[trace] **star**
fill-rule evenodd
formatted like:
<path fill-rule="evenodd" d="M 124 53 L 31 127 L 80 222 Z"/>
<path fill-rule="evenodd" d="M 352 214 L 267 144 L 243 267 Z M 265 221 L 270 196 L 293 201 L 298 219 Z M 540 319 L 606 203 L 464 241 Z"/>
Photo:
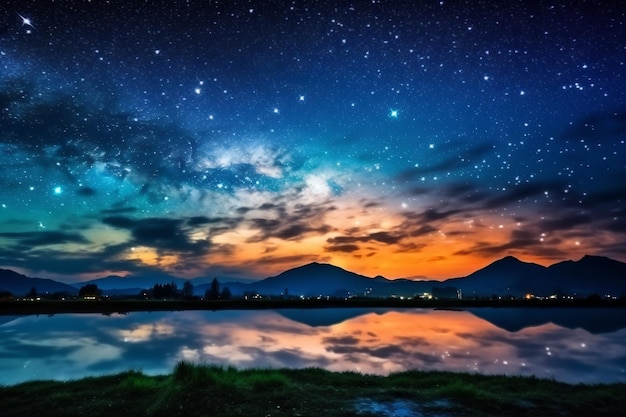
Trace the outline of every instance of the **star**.
<path fill-rule="evenodd" d="M 62 187 L 58 186 L 57 185 L 54 189 L 54 194 L 58 195 L 62 193 Z"/>
<path fill-rule="evenodd" d="M 34 29 L 34 27 L 30 18 L 27 18 L 18 13 L 18 16 L 21 18 L 22 22 L 22 26 L 29 26 Z"/>
<path fill-rule="evenodd" d="M 391 109 L 389 116 L 391 118 L 396 118 L 397 120 L 398 116 L 398 110 L 395 110 Z"/>

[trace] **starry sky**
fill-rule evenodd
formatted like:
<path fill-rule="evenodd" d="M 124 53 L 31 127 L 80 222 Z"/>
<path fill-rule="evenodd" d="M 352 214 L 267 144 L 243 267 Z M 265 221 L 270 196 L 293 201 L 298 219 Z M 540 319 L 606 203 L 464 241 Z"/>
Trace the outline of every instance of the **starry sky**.
<path fill-rule="evenodd" d="M 207 276 L 261 278 L 313 261 L 330 263 L 368 276 L 445 278 L 463 276 L 507 254 L 545 265 L 594 253 L 626 262 L 626 6 L 614 1 L 137 1 L 65 1 L 5 0 L 0 12 L 0 266 L 36 276 L 76 281 L 114 274 L 165 273 L 180 277 Z"/>

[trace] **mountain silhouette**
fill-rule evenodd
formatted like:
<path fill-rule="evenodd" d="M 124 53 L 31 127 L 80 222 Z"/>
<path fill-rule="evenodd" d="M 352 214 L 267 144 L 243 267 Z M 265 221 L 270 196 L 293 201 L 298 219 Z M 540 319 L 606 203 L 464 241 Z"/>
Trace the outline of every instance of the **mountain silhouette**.
<path fill-rule="evenodd" d="M 547 268 L 534 263 L 523 262 L 512 256 L 508 256 L 490 264 L 483 268 L 465 277 L 446 280 L 445 284 L 461 289 L 465 297 L 472 295 L 476 295 L 487 296 L 493 294 L 504 295 L 508 294 L 521 296 L 528 292 L 533 292 L 546 281 L 547 277 L 546 273 Z"/>
<path fill-rule="evenodd" d="M 626 293 L 626 263 L 604 257 L 587 255 L 578 261 L 565 261 L 546 267 L 534 263 L 524 262 L 512 256 L 502 258 L 462 278 L 454 278 L 443 281 L 398 279 L 391 280 L 381 276 L 372 278 L 354 273 L 333 265 L 315 262 L 288 270 L 278 275 L 252 282 L 220 282 L 222 288 L 227 286 L 233 295 L 240 295 L 246 292 L 254 292 L 266 295 L 313 296 L 367 296 L 371 297 L 410 296 L 431 291 L 435 287 L 453 287 L 461 290 L 464 298 L 479 297 L 488 297 L 492 295 L 513 295 L 519 297 L 529 293 L 539 295 L 568 294 L 586 296 L 592 294 L 621 296 Z M 173 282 L 181 289 L 186 280 L 174 277 L 164 273 L 146 274 L 125 277 L 111 276 L 86 282 L 76 283 L 74 287 L 54 281 L 27 277 L 8 270 L 0 270 L 0 289 L 19 295 L 25 294 L 34 286 L 38 292 L 70 291 L 75 294 L 77 288 L 88 283 L 94 283 L 100 288 L 113 294 L 137 294 L 138 289 L 152 288 L 156 283 L 165 284 Z M 191 279 L 195 295 L 202 295 L 209 286 L 210 278 Z"/>
<path fill-rule="evenodd" d="M 71 295 L 78 292 L 76 288 L 72 286 L 51 279 L 35 278 L 31 278 L 13 271 L 5 269 L 0 269 L 0 291 L 7 291 L 17 296 L 24 296 L 28 294 L 32 288 L 35 288 L 38 294 L 53 293 L 67 293 Z"/>
<path fill-rule="evenodd" d="M 306 265 L 288 270 L 276 276 L 268 278 L 250 285 L 259 293 L 276 294 L 287 292 L 291 295 L 299 295 L 312 296 L 325 295 L 386 296 L 394 295 L 400 288 L 397 284 L 403 284 L 383 277 L 371 278 L 348 271 L 333 265 L 320 263 L 311 263 Z M 422 283 L 412 282 L 413 289 L 417 288 Z M 431 284 L 426 284 L 430 288 Z"/>
<path fill-rule="evenodd" d="M 554 281 L 560 283 L 563 288 L 571 292 L 575 292 L 585 294 L 596 293 L 600 295 L 606 295 L 607 292 L 617 296 L 626 293 L 625 285 L 626 281 L 626 264 L 606 257 L 586 255 L 578 261 L 565 261 L 547 267 L 549 275 Z"/>
<path fill-rule="evenodd" d="M 592 256 L 587 255 L 578 261 L 565 261 L 546 267 L 532 263 L 523 262 L 512 256 L 508 256 L 493 263 L 463 278 L 446 280 L 445 284 L 451 285 L 461 289 L 465 298 L 474 295 L 484 296 L 489 294 L 523 296 L 528 293 L 539 295 L 566 294 L 586 296 L 592 294 L 619 296 L 626 293 L 626 264 L 606 257 Z"/>

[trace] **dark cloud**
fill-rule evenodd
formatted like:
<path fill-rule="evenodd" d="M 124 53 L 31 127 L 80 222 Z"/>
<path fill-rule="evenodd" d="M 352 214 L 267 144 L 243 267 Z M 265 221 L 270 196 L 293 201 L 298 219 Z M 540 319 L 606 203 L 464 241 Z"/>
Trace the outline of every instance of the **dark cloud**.
<path fill-rule="evenodd" d="M 353 244 L 345 244 L 341 245 L 334 245 L 324 246 L 326 247 L 324 249 L 328 252 L 336 252 L 351 253 L 359 250 L 361 248 L 357 245 Z"/>
<path fill-rule="evenodd" d="M 390 232 L 375 232 L 369 234 L 365 236 L 339 236 L 327 239 L 327 242 L 334 245 L 341 245 L 359 243 L 375 242 L 382 243 L 390 245 L 392 244 L 396 244 L 406 237 L 406 235 L 397 235 Z"/>
<path fill-rule="evenodd" d="M 205 225 L 210 224 L 222 223 L 223 222 L 228 220 L 225 218 L 219 217 L 215 218 L 211 218 L 204 216 L 194 216 L 187 219 L 186 222 L 187 225 L 192 227 Z"/>
<path fill-rule="evenodd" d="M 401 358 L 406 358 L 410 355 L 405 349 L 399 346 L 391 345 L 376 347 L 365 347 L 354 345 L 338 343 L 326 347 L 326 351 L 338 354 L 344 354 L 354 358 L 358 354 L 364 354 L 373 357 L 385 359 L 389 359 L 394 357 Z"/>
<path fill-rule="evenodd" d="M 92 196 L 94 196 L 98 193 L 97 192 L 94 188 L 90 187 L 82 187 L 80 188 L 79 188 L 77 193 L 82 196 L 90 197 Z"/>
<path fill-rule="evenodd" d="M 325 337 L 322 339 L 322 343 L 329 344 L 354 345 L 358 345 L 360 343 L 360 339 L 356 338 L 352 336 L 332 336 L 330 337 Z"/>
<path fill-rule="evenodd" d="M 264 211 L 275 211 L 276 217 L 271 218 L 257 217 L 245 220 L 250 224 L 252 228 L 258 230 L 258 234 L 249 238 L 247 242 L 258 242 L 263 241 L 269 238 L 276 238 L 284 240 L 297 240 L 312 234 L 324 235 L 334 229 L 324 223 L 324 218 L 326 214 L 335 210 L 335 207 L 327 203 L 312 204 L 308 205 L 302 204 L 297 204 L 289 211 L 284 203 L 276 203 L 262 206 Z"/>
<path fill-rule="evenodd" d="M 407 214 L 408 217 L 413 217 L 421 222 L 428 223 L 446 219 L 460 213 L 464 211 L 464 209 L 457 209 L 445 211 L 439 211 L 438 209 L 430 208 L 416 215 L 412 214 Z"/>
<path fill-rule="evenodd" d="M 489 143 L 481 143 L 465 151 L 458 149 L 453 151 L 455 156 L 427 165 L 412 167 L 398 174 L 395 179 L 401 183 L 408 182 L 414 182 L 423 176 L 433 174 L 444 172 L 460 170 L 471 164 L 473 160 L 493 151 L 493 145 Z"/>
<path fill-rule="evenodd" d="M 262 265 L 276 265 L 274 266 L 288 265 L 292 266 L 296 265 L 300 265 L 316 261 L 319 262 L 328 262 L 329 258 L 316 254 L 305 254 L 301 255 L 277 256 L 264 256 L 249 262 L 251 267 L 257 264 Z M 249 265 L 245 263 L 241 265 L 244 270 Z"/>
<path fill-rule="evenodd" d="M 200 255 L 206 252 L 210 246 L 210 242 L 206 240 L 191 241 L 183 227 L 184 221 L 179 219 L 161 218 L 153 218 L 137 219 L 121 216 L 112 216 L 101 219 L 103 223 L 110 226 L 121 229 L 130 230 L 132 237 L 132 242 L 137 245 L 151 247 L 171 252 L 185 252 L 191 254 Z"/>
<path fill-rule="evenodd" d="M 490 195 L 480 204 L 482 209 L 494 209 L 504 207 L 513 204 L 523 202 L 525 199 L 544 194 L 546 192 L 550 193 L 555 192 L 557 193 L 563 190 L 566 184 L 562 181 L 546 181 L 544 182 L 537 182 L 529 184 L 523 184 L 512 187 L 504 191 L 498 193 L 496 196 Z"/>
<path fill-rule="evenodd" d="M 586 225 L 592 223 L 592 217 L 587 214 L 571 213 L 573 214 L 563 213 L 558 217 L 550 219 L 545 219 L 541 220 L 537 223 L 538 227 L 542 230 L 553 232 L 554 231 L 567 230 L 577 226 Z"/>
<path fill-rule="evenodd" d="M 495 244 L 484 242 L 477 242 L 469 248 L 454 252 L 454 255 L 472 255 L 474 254 L 485 257 L 491 257 L 500 255 L 504 253 L 520 253 L 529 255 L 549 257 L 562 259 L 567 256 L 566 252 L 557 246 L 560 242 L 560 238 L 548 235 L 542 242 L 541 233 L 531 228 L 528 230 L 515 230 L 511 231 L 509 239 L 504 243 Z"/>
<path fill-rule="evenodd" d="M 44 231 L 30 232 L 4 232 L 0 233 L 0 237 L 2 237 L 16 241 L 20 245 L 27 247 L 31 247 L 55 245 L 70 243 L 86 244 L 90 243 L 86 238 L 79 234 L 73 233 L 68 233 L 57 231 Z"/>
<path fill-rule="evenodd" d="M 92 252 L 84 252 L 69 255 L 64 249 L 45 246 L 35 249 L 24 246 L 6 247 L 0 250 L 0 264 L 9 264 L 30 270 L 35 273 L 44 272 L 66 275 L 72 275 L 88 273 L 100 273 L 104 271 L 117 271 L 144 272 L 149 269 L 139 260 L 128 259 L 130 260 L 119 259 L 120 255 L 128 253 L 133 243 L 122 243 L 124 244 L 109 245 Z"/>

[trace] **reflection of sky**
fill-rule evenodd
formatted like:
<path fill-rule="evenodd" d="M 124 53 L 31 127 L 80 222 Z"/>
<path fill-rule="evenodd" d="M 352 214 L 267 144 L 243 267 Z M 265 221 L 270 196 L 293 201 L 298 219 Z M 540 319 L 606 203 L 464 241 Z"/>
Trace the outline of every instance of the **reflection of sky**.
<path fill-rule="evenodd" d="M 114 373 L 129 369 L 137 369 L 149 374 L 168 373 L 179 360 L 185 359 L 200 363 L 253 367 L 320 367 L 335 371 L 356 371 L 365 373 L 384 374 L 410 369 L 464 371 L 492 374 L 532 375 L 570 382 L 603 382 L 626 381 L 626 327 L 612 333 L 592 334 L 580 328 L 569 329 L 550 324 L 528 327 L 516 332 L 504 330 L 468 312 L 427 310 L 377 311 L 362 310 L 345 320 L 322 326 L 312 326 L 289 318 L 303 313 L 295 310 L 286 312 L 266 311 L 232 311 L 212 312 L 202 311 L 139 313 L 112 316 L 88 315 L 33 316 L 17 318 L 0 326 L 0 385 L 35 379 L 71 379 L 90 375 Z"/>

